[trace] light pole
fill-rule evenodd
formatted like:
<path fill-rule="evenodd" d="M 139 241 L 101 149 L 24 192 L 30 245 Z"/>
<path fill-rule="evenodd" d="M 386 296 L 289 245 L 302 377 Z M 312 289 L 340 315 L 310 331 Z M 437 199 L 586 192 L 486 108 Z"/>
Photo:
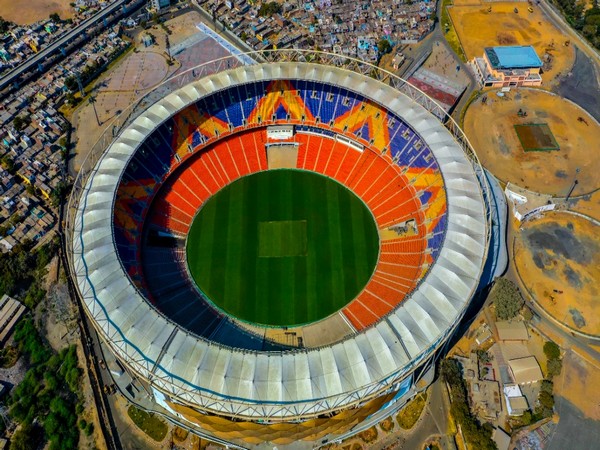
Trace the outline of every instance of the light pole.
<path fill-rule="evenodd" d="M 577 167 L 576 170 L 575 178 L 567 196 L 565 200 L 567 202 L 568 202 L 574 190 L 578 183 L 577 176 L 579 173 L 581 168 Z"/>

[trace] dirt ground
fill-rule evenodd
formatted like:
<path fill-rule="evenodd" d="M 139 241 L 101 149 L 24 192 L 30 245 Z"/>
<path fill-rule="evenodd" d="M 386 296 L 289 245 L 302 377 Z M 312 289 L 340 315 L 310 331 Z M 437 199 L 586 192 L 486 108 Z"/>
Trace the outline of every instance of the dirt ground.
<path fill-rule="evenodd" d="M 582 197 L 577 198 L 569 202 L 569 209 L 591 217 L 599 221 L 600 221 L 600 191 L 596 191 L 589 195 Z"/>
<path fill-rule="evenodd" d="M 168 69 L 166 58 L 160 54 L 150 50 L 128 53 L 119 64 L 102 77 L 95 87 L 96 109 L 101 125 L 97 124 L 93 108 L 87 101 L 76 110 L 72 118 L 77 139 L 76 154 L 73 160 L 73 170 L 78 172 L 87 153 L 84 149 L 90 149 L 97 141 L 111 119 L 119 114 L 146 92 L 161 82 L 167 77 Z"/>
<path fill-rule="evenodd" d="M 536 192 L 563 197 L 567 195 L 578 170 L 577 178 L 579 182 L 572 195 L 580 195 L 591 192 L 600 187 L 600 158 L 590 158 L 590 150 L 596 148 L 600 138 L 600 125 L 582 109 L 574 104 L 557 96 L 542 90 L 521 88 L 517 91 L 511 91 L 501 98 L 496 96 L 496 91 L 490 91 L 487 95 L 487 102 L 483 103 L 483 95 L 469 106 L 465 116 L 464 129 L 483 165 L 503 182 L 509 182 Z M 547 123 L 561 148 L 557 151 L 541 152 L 524 152 L 514 129 L 514 124 Z M 516 114 L 521 109 L 527 113 L 527 117 L 520 117 Z"/>
<path fill-rule="evenodd" d="M 528 4 L 524 2 L 478 2 L 474 0 L 462 0 L 454 2 L 454 6 L 448 9 L 464 51 L 468 60 L 482 56 L 484 47 L 502 45 L 532 45 L 544 63 L 546 53 L 551 55 L 552 62 L 545 68 L 545 72 L 542 76 L 544 86 L 549 88 L 558 82 L 560 74 L 565 75 L 573 65 L 575 58 L 574 46 L 564 46 L 564 41 L 556 28 L 546 20 L 539 8 L 533 6 L 534 13 L 527 12 Z M 493 12 L 487 12 L 490 5 Z M 516 7 L 519 13 L 513 12 Z"/>
<path fill-rule="evenodd" d="M 551 212 L 540 218 L 523 223 L 520 232 L 516 235 L 515 256 L 515 264 L 525 284 L 540 306 L 546 310 L 552 317 L 572 328 L 593 335 L 600 335 L 600 309 L 599 294 L 597 282 L 600 278 L 600 238 L 599 227 L 586 219 L 566 213 Z"/>
<path fill-rule="evenodd" d="M 590 395 L 590 387 L 598 386 L 600 382 L 600 370 L 575 355 L 568 352 L 563 361 L 563 370 L 559 378 L 555 383 L 555 394 L 564 397 L 576 406 L 583 413 L 585 417 L 596 420 L 600 420 L 600 405 L 597 395 Z"/>
<path fill-rule="evenodd" d="M 22 25 L 31 24 L 40 20 L 48 18 L 51 13 L 58 13 L 62 19 L 72 18 L 74 11 L 70 4 L 73 0 L 30 0 L 26 1 L 4 0 L 0 0 L 0 15 L 6 20 Z"/>
<path fill-rule="evenodd" d="M 174 18 L 168 18 L 165 24 L 171 31 L 170 42 L 172 46 L 176 45 L 198 32 L 196 26 L 201 20 L 200 14 L 196 11 L 192 11 Z M 160 43 L 164 42 L 164 36 L 162 41 L 156 32 L 157 36 L 157 41 Z"/>
<path fill-rule="evenodd" d="M 102 134 L 110 120 L 156 86 L 188 65 L 192 67 L 229 53 L 208 37 L 197 43 L 187 41 L 199 32 L 195 25 L 201 21 L 198 12 L 192 11 L 175 18 L 166 20 L 165 25 L 173 32 L 169 37 L 172 51 L 183 42 L 186 47 L 182 52 L 174 56 L 175 64 L 168 67 L 165 46 L 166 32 L 160 27 L 154 26 L 147 31 L 156 37 L 155 45 L 145 47 L 139 43 L 142 34 L 135 37 L 136 51 L 130 52 L 95 84 L 96 108 L 101 126 L 97 124 L 92 106 L 86 102 L 75 111 L 72 118 L 77 140 L 75 155 L 72 161 L 71 172 L 79 171 L 81 164 L 87 155 L 86 149 L 92 148 Z M 215 49 L 224 54 L 215 54 Z M 189 42 L 190 46 L 185 45 Z"/>
<path fill-rule="evenodd" d="M 456 66 L 459 62 L 453 53 L 447 49 L 447 47 L 437 42 L 432 48 L 432 53 L 423 64 L 422 67 L 431 71 L 443 77 L 458 86 L 466 87 L 470 81 L 468 75 L 463 71 L 457 71 Z"/>

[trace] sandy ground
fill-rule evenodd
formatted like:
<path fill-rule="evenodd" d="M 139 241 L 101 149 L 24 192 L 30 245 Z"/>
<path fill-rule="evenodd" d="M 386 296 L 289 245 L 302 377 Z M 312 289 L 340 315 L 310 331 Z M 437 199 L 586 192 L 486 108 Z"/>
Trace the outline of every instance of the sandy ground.
<path fill-rule="evenodd" d="M 539 305 L 556 319 L 579 331 L 600 336 L 600 297 L 597 283 L 600 278 L 600 228 L 588 220 L 569 214 L 552 212 L 539 219 L 525 222 L 516 236 L 515 255 L 515 264 L 525 284 Z"/>
<path fill-rule="evenodd" d="M 546 66 L 543 81 L 545 87 L 551 87 L 558 82 L 559 74 L 565 75 L 573 65 L 575 58 L 575 51 L 573 46 L 564 47 L 564 41 L 556 28 L 547 21 L 539 9 L 533 6 L 534 12 L 530 14 L 527 9 L 528 4 L 523 2 L 477 2 L 473 0 L 455 2 L 455 5 L 448 10 L 468 60 L 482 56 L 484 47 L 500 45 L 533 45 L 543 62 L 545 53 L 551 54 L 552 62 Z M 491 5 L 492 13 L 486 12 Z M 515 7 L 520 12 L 514 13 Z"/>
<path fill-rule="evenodd" d="M 490 91 L 487 96 L 487 103 L 483 104 L 483 96 L 472 103 L 465 115 L 464 129 L 483 165 L 503 182 L 509 182 L 536 192 L 563 197 L 567 195 L 572 184 L 578 167 L 580 171 L 577 177 L 579 182 L 572 195 L 580 195 L 591 192 L 600 187 L 600 158 L 590 158 L 590 150 L 596 148 L 600 138 L 600 125 L 581 108 L 566 100 L 542 90 L 534 89 L 521 89 L 512 91 L 502 98 L 496 96 L 496 91 Z M 514 129 L 514 124 L 547 123 L 560 147 L 559 151 L 541 152 L 524 152 Z M 518 117 L 517 112 L 522 109 L 527 113 L 527 117 Z"/>
<path fill-rule="evenodd" d="M 71 0 L 30 0 L 26 1 L 4 0 L 0 0 L 0 15 L 5 19 L 21 25 L 25 25 L 33 23 L 43 19 L 47 19 L 51 13 L 58 13 L 62 19 L 72 18 L 74 11 L 70 6 Z"/>

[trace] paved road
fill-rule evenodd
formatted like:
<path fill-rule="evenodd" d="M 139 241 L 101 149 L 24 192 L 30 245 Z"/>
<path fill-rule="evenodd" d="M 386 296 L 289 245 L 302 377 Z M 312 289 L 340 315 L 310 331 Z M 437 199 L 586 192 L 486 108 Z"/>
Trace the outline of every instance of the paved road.
<path fill-rule="evenodd" d="M 596 74 L 598 70 L 594 65 L 593 60 L 588 57 L 583 51 L 576 47 L 576 57 L 574 65 L 569 75 L 561 79 L 557 90 L 560 95 L 576 103 L 584 109 L 598 121 L 600 122 L 600 85 Z"/>
<path fill-rule="evenodd" d="M 419 420 L 411 430 L 395 430 L 395 432 L 380 440 L 375 444 L 370 446 L 370 450 L 382 450 L 388 448 L 411 450 L 421 448 L 424 443 L 429 439 L 442 437 L 446 434 L 448 427 L 449 401 L 446 388 L 442 381 L 438 379 L 432 385 L 430 389 L 427 404 Z M 442 448 L 445 450 L 451 450 L 455 448 L 450 439 L 448 438 L 442 440 Z"/>

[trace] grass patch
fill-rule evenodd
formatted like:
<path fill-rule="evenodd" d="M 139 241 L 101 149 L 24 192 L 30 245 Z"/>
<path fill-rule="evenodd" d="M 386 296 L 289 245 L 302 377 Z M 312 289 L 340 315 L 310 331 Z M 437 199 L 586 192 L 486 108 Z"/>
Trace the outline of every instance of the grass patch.
<path fill-rule="evenodd" d="M 560 148 L 547 123 L 532 123 L 528 124 L 521 124 L 513 125 L 518 138 L 525 152 L 534 151 L 546 151 L 559 150 Z"/>
<path fill-rule="evenodd" d="M 463 130 L 464 124 L 464 120 L 466 113 L 468 109 L 475 100 L 481 96 L 482 92 L 481 90 L 476 90 L 472 92 L 470 96 L 460 113 L 459 125 Z"/>
<path fill-rule="evenodd" d="M 306 256 L 307 245 L 306 228 L 306 220 L 300 221 L 280 221 L 260 222 L 259 227 L 258 252 L 260 257 L 277 257 Z"/>
<path fill-rule="evenodd" d="M 456 32 L 448 10 L 448 7 L 453 5 L 451 0 L 443 0 L 441 7 L 442 8 L 441 19 L 441 23 L 442 31 L 447 41 L 452 49 L 456 54 L 463 62 L 467 62 L 466 56 L 463 50 L 458 36 Z"/>
<path fill-rule="evenodd" d="M 166 436 L 168 429 L 167 424 L 154 414 L 142 410 L 132 405 L 128 409 L 128 414 L 131 419 L 136 425 L 139 428 L 146 433 L 149 437 L 158 442 L 161 442 Z"/>
<path fill-rule="evenodd" d="M 414 399 L 410 402 L 400 411 L 396 417 L 398 423 L 400 427 L 407 430 L 412 428 L 415 424 L 421 415 L 424 408 L 426 404 L 427 398 L 427 393 L 421 393 Z"/>

